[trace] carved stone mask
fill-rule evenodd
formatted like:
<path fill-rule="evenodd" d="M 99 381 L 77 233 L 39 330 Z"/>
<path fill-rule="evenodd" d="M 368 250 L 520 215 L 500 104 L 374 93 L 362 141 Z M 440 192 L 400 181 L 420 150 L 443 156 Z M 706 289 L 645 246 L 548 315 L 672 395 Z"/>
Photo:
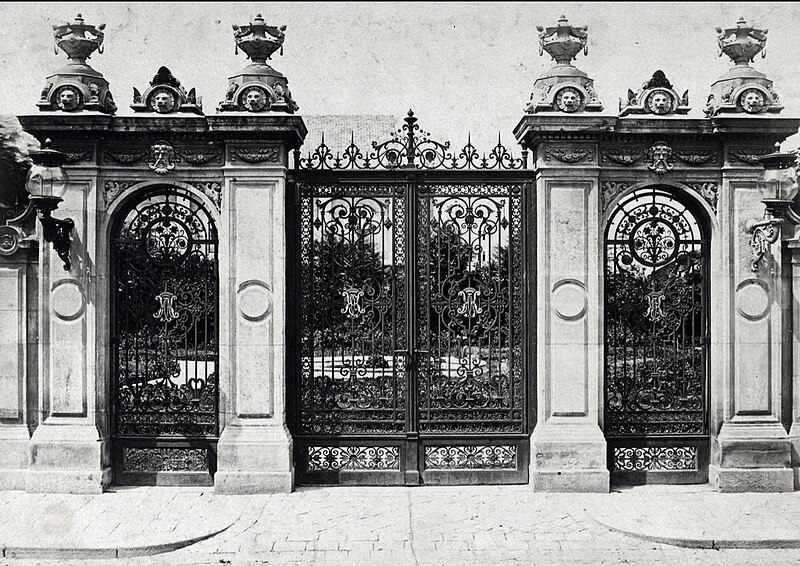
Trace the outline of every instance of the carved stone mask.
<path fill-rule="evenodd" d="M 655 91 L 650 97 L 650 101 L 649 106 L 651 111 L 656 114 L 667 114 L 672 108 L 672 102 L 671 97 L 666 92 L 660 91 Z"/>
<path fill-rule="evenodd" d="M 162 90 L 155 93 L 153 97 L 151 105 L 156 112 L 161 113 L 167 113 L 173 110 L 175 103 L 174 95 L 166 90 Z"/>
<path fill-rule="evenodd" d="M 579 108 L 581 99 L 579 92 L 572 88 L 566 88 L 559 91 L 557 98 L 557 105 L 560 110 L 567 112 L 575 112 Z"/>
<path fill-rule="evenodd" d="M 758 113 L 763 109 L 765 101 L 764 100 L 764 95 L 759 90 L 753 89 L 747 89 L 740 97 L 741 105 L 744 110 L 749 113 Z"/>
<path fill-rule="evenodd" d="M 250 111 L 258 111 L 264 108 L 266 101 L 264 93 L 260 88 L 251 88 L 246 92 L 245 99 L 245 107 Z"/>
<path fill-rule="evenodd" d="M 63 88 L 60 92 L 58 96 L 58 105 L 61 109 L 66 110 L 72 110 L 78 107 L 79 101 L 78 94 L 74 89 L 70 88 Z"/>

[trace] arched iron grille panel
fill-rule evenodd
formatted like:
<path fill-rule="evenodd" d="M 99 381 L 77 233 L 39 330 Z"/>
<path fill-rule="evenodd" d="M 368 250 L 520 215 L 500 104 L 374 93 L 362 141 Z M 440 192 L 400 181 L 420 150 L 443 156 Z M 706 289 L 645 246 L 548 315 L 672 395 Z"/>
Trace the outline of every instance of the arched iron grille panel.
<path fill-rule="evenodd" d="M 421 185 L 419 193 L 418 220 L 418 334 L 420 431 L 443 433 L 521 432 L 523 428 L 522 283 L 522 218 L 521 185 L 485 184 L 463 184 Z"/>
<path fill-rule="evenodd" d="M 343 434 L 403 432 L 405 423 L 405 357 L 398 352 L 406 349 L 405 213 L 403 185 L 301 185 L 301 284 L 302 292 L 300 424 L 302 434 Z"/>
<path fill-rule="evenodd" d="M 699 446 L 682 444 L 680 438 L 707 435 L 707 354 L 709 334 L 707 312 L 709 242 L 700 223 L 690 210 L 669 192 L 658 188 L 645 188 L 634 192 L 621 202 L 609 220 L 605 258 L 605 430 L 608 438 L 650 440 L 661 438 L 673 442 L 610 442 L 612 471 L 697 470 Z"/>
<path fill-rule="evenodd" d="M 115 437 L 171 438 L 214 437 L 218 432 L 218 367 L 219 357 L 217 307 L 218 301 L 217 253 L 218 239 L 214 222 L 199 200 L 183 189 L 164 188 L 148 194 L 128 208 L 117 222 L 112 241 L 113 263 L 115 267 L 114 306 L 114 349 Z M 125 454 L 129 461 L 158 458 L 158 450 L 149 455 Z M 151 461 L 142 463 L 146 471 L 147 466 L 169 466 Z M 174 453 L 165 457 L 181 469 Z M 186 452 L 185 457 L 197 460 L 198 453 Z"/>

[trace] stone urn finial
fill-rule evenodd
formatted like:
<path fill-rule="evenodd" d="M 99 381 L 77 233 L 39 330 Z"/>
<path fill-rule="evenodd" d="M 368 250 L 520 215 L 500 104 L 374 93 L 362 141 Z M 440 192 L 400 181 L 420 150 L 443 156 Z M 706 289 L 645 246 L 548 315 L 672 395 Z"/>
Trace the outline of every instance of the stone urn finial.
<path fill-rule="evenodd" d="M 240 48 L 252 62 L 244 69 L 230 78 L 225 97 L 217 109 L 221 112 L 231 111 L 244 112 L 280 112 L 293 113 L 299 109 L 292 97 L 286 77 L 266 63 L 278 49 L 282 56 L 286 26 L 275 26 L 267 25 L 261 14 L 257 14 L 249 25 L 233 25 L 234 36 L 237 55 Z"/>
<path fill-rule="evenodd" d="M 89 66 L 86 62 L 94 52 L 103 53 L 103 45 L 105 24 L 97 25 L 86 24 L 82 15 L 78 14 L 73 22 L 53 26 L 54 51 L 57 56 L 60 48 L 70 59 L 66 65 L 47 78 L 36 105 L 43 111 L 66 112 L 97 111 L 112 114 L 117 110 L 110 91 L 108 82 L 101 73 Z"/>
<path fill-rule="evenodd" d="M 285 31 L 287 26 L 283 25 L 278 27 L 267 25 L 261 14 L 257 14 L 249 25 L 233 25 L 234 35 L 236 43 L 236 54 L 240 48 L 255 64 L 264 65 L 276 51 L 280 50 L 280 54 L 283 55 L 283 45 L 285 38 Z"/>
<path fill-rule="evenodd" d="M 716 28 L 718 35 L 719 56 L 726 55 L 738 66 L 748 66 L 760 51 L 762 58 L 766 56 L 765 48 L 768 30 L 755 28 L 748 24 L 744 18 L 740 17 L 735 27 L 724 29 Z"/>
<path fill-rule="evenodd" d="M 539 33 L 539 54 L 548 53 L 557 64 L 536 79 L 530 101 L 525 108 L 525 113 L 549 112 L 578 113 L 602 110 L 602 106 L 594 89 L 593 81 L 588 75 L 571 64 L 572 60 L 582 51 L 587 54 L 588 26 L 572 26 L 563 14 L 555 26 L 547 27 L 536 26 Z"/>
<path fill-rule="evenodd" d="M 96 49 L 102 55 L 105 24 L 95 25 L 85 24 L 82 16 L 79 12 L 72 23 L 67 23 L 53 26 L 54 40 L 55 40 L 54 51 L 57 56 L 59 48 L 66 53 L 70 60 L 79 63 L 84 63 Z M 86 37 L 87 32 L 92 37 Z"/>
<path fill-rule="evenodd" d="M 773 87 L 773 81 L 749 65 L 760 52 L 764 58 L 768 30 L 755 28 L 741 16 L 735 26 L 726 29 L 716 28 L 720 56 L 725 53 L 735 65 L 711 84 L 711 93 L 708 98 L 704 112 L 708 118 L 727 113 L 744 113 L 754 116 L 780 112 L 783 108 L 778 96 Z"/>
<path fill-rule="evenodd" d="M 556 26 L 544 28 L 537 26 L 539 32 L 540 56 L 546 51 L 559 65 L 569 65 L 582 50 L 586 56 L 588 54 L 587 35 L 588 26 L 579 27 L 570 25 L 566 17 L 562 15 Z"/>

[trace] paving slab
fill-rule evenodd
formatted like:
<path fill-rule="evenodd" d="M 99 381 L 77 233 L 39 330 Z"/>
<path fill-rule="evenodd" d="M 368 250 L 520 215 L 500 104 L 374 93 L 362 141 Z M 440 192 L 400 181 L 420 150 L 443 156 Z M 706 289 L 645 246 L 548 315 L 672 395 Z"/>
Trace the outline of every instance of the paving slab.
<path fill-rule="evenodd" d="M 148 488 L 122 489 L 100 495 L 69 496 L 0 492 L 0 545 L 9 564 L 66 564 L 91 559 L 90 564 L 172 565 L 179 564 L 396 564 L 400 565 L 529 564 L 740 564 L 800 564 L 800 494 L 720 494 L 705 488 L 644 488 L 605 494 L 567 494 L 535 493 L 530 486 L 341 487 L 301 489 L 291 494 L 234 496 L 214 494 L 209 488 Z M 773 561 L 775 549 L 781 549 L 781 561 Z M 648 561 L 634 560 L 648 555 Z"/>
<path fill-rule="evenodd" d="M 594 521 L 611 530 L 648 541 L 693 548 L 733 549 L 800 548 L 800 492 L 788 493 L 719 493 L 714 491 L 673 486 L 644 486 L 620 491 L 606 496 L 587 500 L 586 512 Z"/>
<path fill-rule="evenodd" d="M 29 494 L 22 492 L 0 492 L 0 549 L 5 558 L 53 558 L 98 559 L 150 555 L 173 551 L 217 535 L 233 525 L 237 519 L 236 510 L 226 510 L 225 505 L 215 505 L 214 513 L 199 513 L 204 498 L 209 500 L 210 494 L 200 490 L 186 490 L 179 494 L 168 488 L 123 489 L 99 495 L 55 495 Z"/>

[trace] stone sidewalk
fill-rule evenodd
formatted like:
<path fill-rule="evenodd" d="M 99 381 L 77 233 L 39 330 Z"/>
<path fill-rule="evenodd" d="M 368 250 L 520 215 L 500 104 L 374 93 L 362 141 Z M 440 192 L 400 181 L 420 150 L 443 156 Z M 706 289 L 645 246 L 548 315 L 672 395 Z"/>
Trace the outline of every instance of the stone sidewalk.
<path fill-rule="evenodd" d="M 787 494 L 720 494 L 703 487 L 646 487 L 605 494 L 535 494 L 529 486 L 477 486 L 473 487 L 305 488 L 291 495 L 222 496 L 201 488 L 125 488 L 98 496 L 37 495 L 20 492 L 0 492 L 0 544 L 6 564 L 76 563 L 157 564 L 413 564 L 417 565 L 472 564 L 677 564 L 800 564 L 800 492 Z"/>

